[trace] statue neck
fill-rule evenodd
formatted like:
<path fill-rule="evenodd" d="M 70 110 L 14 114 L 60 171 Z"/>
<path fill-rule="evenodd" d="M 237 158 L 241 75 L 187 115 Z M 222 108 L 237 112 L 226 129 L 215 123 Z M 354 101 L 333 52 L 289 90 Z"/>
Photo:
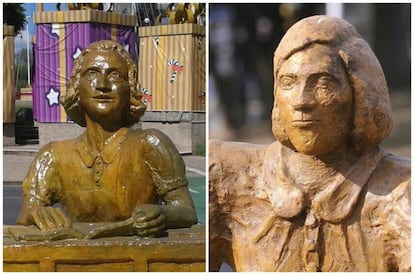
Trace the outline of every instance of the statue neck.
<path fill-rule="evenodd" d="M 91 150 L 101 152 L 109 139 L 120 129 L 123 128 L 119 126 L 113 127 L 105 127 L 105 125 L 102 125 L 93 121 L 87 117 L 86 118 L 86 125 L 87 123 L 86 135 L 87 141 L 89 146 L 91 146 Z"/>
<path fill-rule="evenodd" d="M 319 156 L 300 154 L 302 153 L 295 152 L 289 149 L 285 150 L 284 164 L 287 168 L 286 170 L 287 174 L 286 176 L 291 179 L 294 184 L 302 189 L 311 198 L 320 191 L 326 188 L 329 184 L 333 182 L 338 174 L 346 175 L 349 170 L 355 163 L 361 155 L 355 152 L 351 146 L 345 146 L 326 155 Z"/>

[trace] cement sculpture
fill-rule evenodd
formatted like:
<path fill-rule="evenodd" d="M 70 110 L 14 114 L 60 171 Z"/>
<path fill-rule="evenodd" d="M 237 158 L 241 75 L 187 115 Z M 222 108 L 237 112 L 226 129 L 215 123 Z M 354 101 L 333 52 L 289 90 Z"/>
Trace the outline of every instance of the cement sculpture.
<path fill-rule="evenodd" d="M 218 270 L 223 261 L 229 264 L 236 271 L 410 271 L 410 160 L 393 155 L 378 147 L 379 143 L 390 134 L 392 126 L 391 111 L 386 81 L 381 66 L 369 46 L 349 23 L 341 19 L 325 16 L 313 16 L 302 20 L 291 27 L 281 41 L 274 54 L 274 106 L 272 116 L 272 130 L 277 140 L 268 146 L 212 140 L 209 145 L 210 241 L 210 271 Z"/>
<path fill-rule="evenodd" d="M 146 108 L 141 99 L 141 94 L 138 88 L 136 68 L 132 59 L 122 46 L 112 41 L 101 41 L 90 44 L 76 60 L 67 96 L 61 101 L 70 118 L 82 126 L 86 126 L 85 133 L 74 139 L 50 143 L 42 148 L 35 159 L 23 183 L 24 194 L 22 208 L 17 223 L 21 225 L 35 225 L 42 230 L 37 233 L 19 235 L 24 239 L 37 239 L 94 238 L 112 236 L 137 235 L 143 237 L 150 236 L 162 236 L 166 229 L 188 227 L 196 223 L 197 219 L 193 203 L 188 191 L 184 163 L 176 148 L 168 137 L 158 130 L 132 131 L 127 127 L 139 121 Z M 89 227 L 80 227 L 78 223 L 88 223 Z M 53 206 L 59 202 L 63 209 Z M 96 225 L 90 229 L 91 223 Z"/>

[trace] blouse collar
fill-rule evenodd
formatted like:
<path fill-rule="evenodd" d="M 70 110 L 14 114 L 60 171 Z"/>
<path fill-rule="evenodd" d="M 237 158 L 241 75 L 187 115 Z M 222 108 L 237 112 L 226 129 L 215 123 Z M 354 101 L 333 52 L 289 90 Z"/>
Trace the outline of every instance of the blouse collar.
<path fill-rule="evenodd" d="M 116 156 L 120 150 L 123 142 L 126 138 L 127 133 L 129 132 L 128 128 L 122 128 L 116 132 L 105 142 L 103 150 L 100 152 L 96 151 L 92 151 L 88 143 L 86 133 L 80 136 L 77 142 L 76 150 L 83 162 L 87 167 L 92 167 L 95 160 L 99 155 L 106 164 L 107 164 L 113 161 Z"/>
<path fill-rule="evenodd" d="M 361 156 L 348 171 L 346 175 L 338 174 L 323 190 L 316 194 L 312 201 L 310 206 L 315 214 L 323 220 L 334 223 L 341 221 L 350 215 L 357 203 L 361 192 L 380 161 L 384 157 L 384 151 L 377 147 Z M 274 144 L 270 146 L 270 151 L 265 155 L 264 170 L 266 192 L 272 204 L 275 215 L 284 218 L 291 218 L 303 212 L 305 207 L 303 190 L 289 182 L 289 177 L 284 174 L 286 170 L 283 156 L 281 155 L 283 146 L 277 146 Z M 278 156 L 276 161 L 274 156 Z"/>

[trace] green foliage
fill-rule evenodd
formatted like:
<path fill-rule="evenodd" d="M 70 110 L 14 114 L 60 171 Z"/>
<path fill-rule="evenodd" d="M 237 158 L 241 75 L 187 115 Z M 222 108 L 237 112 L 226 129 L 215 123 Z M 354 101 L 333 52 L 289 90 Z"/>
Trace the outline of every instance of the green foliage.
<path fill-rule="evenodd" d="M 205 156 L 205 144 L 202 144 L 198 146 L 197 147 L 195 150 L 195 154 L 198 156 Z"/>
<path fill-rule="evenodd" d="M 28 87 L 27 76 L 28 71 L 27 70 L 27 49 L 23 48 L 15 54 L 15 58 L 16 78 L 16 91 L 19 92 L 22 87 Z M 31 53 L 30 56 L 30 64 L 33 64 L 33 61 Z"/>
<path fill-rule="evenodd" d="M 25 11 L 24 4 L 18 3 L 3 3 L 3 24 L 11 25 L 14 26 L 15 32 L 16 35 L 21 33 L 22 29 L 23 31 L 27 22 L 25 15 Z"/>

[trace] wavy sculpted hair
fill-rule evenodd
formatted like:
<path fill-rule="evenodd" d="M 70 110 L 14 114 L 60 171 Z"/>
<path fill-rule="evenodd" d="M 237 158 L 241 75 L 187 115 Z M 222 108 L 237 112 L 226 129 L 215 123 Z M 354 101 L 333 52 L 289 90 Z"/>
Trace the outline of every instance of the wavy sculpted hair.
<path fill-rule="evenodd" d="M 70 81 L 68 90 L 66 96 L 61 99 L 61 103 L 64 107 L 66 112 L 71 119 L 78 124 L 84 127 L 86 126 L 85 115 L 83 110 L 79 103 L 79 92 L 78 88 L 80 81 L 82 67 L 85 55 L 95 51 L 115 51 L 126 61 L 128 69 L 128 79 L 130 90 L 130 109 L 128 113 L 127 120 L 123 126 L 130 126 L 140 120 L 146 109 L 146 105 L 142 101 L 142 95 L 139 89 L 139 84 L 137 80 L 137 69 L 129 53 L 119 43 L 109 40 L 104 40 L 91 43 L 88 47 L 84 49 L 80 55 L 76 58 Z"/>
<path fill-rule="evenodd" d="M 341 19 L 327 16 L 311 16 L 296 23 L 289 29 L 279 44 L 274 55 L 274 96 L 276 96 L 276 88 L 278 84 L 278 73 L 283 62 L 295 53 L 303 50 L 315 43 L 326 45 L 338 54 L 344 65 L 353 91 L 353 107 L 354 113 L 351 137 L 354 148 L 357 152 L 364 153 L 377 145 L 390 134 L 392 127 L 392 122 L 390 102 L 386 80 L 380 64 L 367 42 L 362 39 L 353 26 Z M 275 99 L 272 115 L 272 131 L 276 138 L 285 146 L 294 149 L 285 131 L 283 124 L 280 119 L 278 107 Z"/>

